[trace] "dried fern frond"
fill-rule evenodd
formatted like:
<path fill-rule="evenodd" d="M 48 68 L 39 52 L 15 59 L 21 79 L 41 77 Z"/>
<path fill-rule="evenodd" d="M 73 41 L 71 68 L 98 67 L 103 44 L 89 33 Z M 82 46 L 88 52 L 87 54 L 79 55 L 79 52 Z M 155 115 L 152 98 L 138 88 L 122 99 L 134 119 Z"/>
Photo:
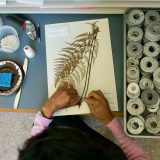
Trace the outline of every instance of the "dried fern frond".
<path fill-rule="evenodd" d="M 71 43 L 66 42 L 66 44 L 69 46 L 62 49 L 60 55 L 59 53 L 59 58 L 55 59 L 55 86 L 56 86 L 62 82 L 66 82 L 74 86 L 75 88 L 77 84 L 78 84 L 83 80 L 87 73 L 88 67 L 90 68 L 90 66 L 88 66 L 89 63 L 94 64 L 95 61 L 97 56 L 98 50 L 98 44 L 97 35 L 99 31 L 99 28 L 96 23 L 98 22 L 93 22 L 95 23 L 89 23 L 87 24 L 91 25 L 91 31 L 84 33 L 81 34 L 75 37 L 73 42 Z"/>

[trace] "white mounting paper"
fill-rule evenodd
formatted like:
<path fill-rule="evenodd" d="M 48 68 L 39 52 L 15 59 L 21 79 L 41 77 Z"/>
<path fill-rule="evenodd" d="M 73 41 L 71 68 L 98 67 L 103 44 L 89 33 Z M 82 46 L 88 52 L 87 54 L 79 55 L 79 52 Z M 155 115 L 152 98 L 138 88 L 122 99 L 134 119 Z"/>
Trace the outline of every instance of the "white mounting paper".
<path fill-rule="evenodd" d="M 0 5 L 6 5 L 6 1 L 8 0 L 0 0 Z"/>
<path fill-rule="evenodd" d="M 87 24 L 88 22 L 92 23 L 98 20 L 97 24 L 99 27 L 100 31 L 97 38 L 99 42 L 99 46 L 97 58 L 93 66 L 92 66 L 89 86 L 88 93 L 93 90 L 101 90 L 105 96 L 109 101 L 110 106 L 112 111 L 117 111 L 118 109 L 117 97 L 115 79 L 113 62 L 111 44 L 109 28 L 109 23 L 107 18 L 104 19 L 98 19 L 85 21 L 71 22 L 66 23 L 54 24 L 45 25 L 45 31 L 46 49 L 47 67 L 48 89 L 48 93 L 49 97 L 51 96 L 56 89 L 54 85 L 54 59 L 58 58 L 58 54 L 59 54 L 62 48 L 67 47 L 66 41 L 67 42 L 73 42 L 74 37 L 82 33 L 89 32 L 91 29 L 91 25 Z M 86 103 L 84 101 L 81 107 L 77 106 L 69 107 L 71 108 L 61 110 L 55 113 L 54 115 L 64 115 L 81 114 L 85 114 L 90 113 L 89 109 Z M 84 79 L 79 86 L 78 84 L 76 87 L 80 96 L 81 92 L 82 93 L 84 83 Z"/>
<path fill-rule="evenodd" d="M 44 1 L 45 0 L 16 0 L 16 2 L 27 4 L 36 5 L 40 6 L 43 5 Z"/>

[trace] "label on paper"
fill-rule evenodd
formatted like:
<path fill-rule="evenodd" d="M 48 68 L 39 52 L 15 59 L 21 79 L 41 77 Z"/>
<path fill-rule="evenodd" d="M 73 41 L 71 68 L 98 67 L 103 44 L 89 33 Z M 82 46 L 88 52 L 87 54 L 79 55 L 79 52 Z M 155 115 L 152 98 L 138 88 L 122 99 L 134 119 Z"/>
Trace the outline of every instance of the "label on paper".
<path fill-rule="evenodd" d="M 69 36 L 70 34 L 70 32 L 69 25 L 65 24 L 66 25 L 62 25 L 52 26 L 53 25 L 47 26 L 46 31 L 46 36 L 49 38 L 54 38 L 58 37 Z"/>

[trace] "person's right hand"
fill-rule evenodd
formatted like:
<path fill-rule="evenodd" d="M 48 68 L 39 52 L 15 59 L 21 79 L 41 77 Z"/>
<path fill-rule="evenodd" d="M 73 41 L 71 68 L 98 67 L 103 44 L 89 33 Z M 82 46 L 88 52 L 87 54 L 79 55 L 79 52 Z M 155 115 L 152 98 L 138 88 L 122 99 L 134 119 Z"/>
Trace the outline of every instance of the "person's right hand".
<path fill-rule="evenodd" d="M 106 124 L 107 124 L 113 120 L 114 116 L 111 111 L 107 100 L 104 96 L 102 92 L 99 90 L 97 91 L 93 91 L 90 93 L 89 93 L 88 97 L 87 97 L 83 100 L 88 104 L 91 114 L 92 115 L 96 117 L 98 119 Z"/>

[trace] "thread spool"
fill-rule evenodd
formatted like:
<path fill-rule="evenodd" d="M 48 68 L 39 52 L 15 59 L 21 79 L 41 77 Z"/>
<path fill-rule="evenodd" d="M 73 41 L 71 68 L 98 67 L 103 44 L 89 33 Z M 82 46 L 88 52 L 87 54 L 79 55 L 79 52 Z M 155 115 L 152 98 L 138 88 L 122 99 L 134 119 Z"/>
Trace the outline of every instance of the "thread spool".
<path fill-rule="evenodd" d="M 127 69 L 127 79 L 128 83 L 132 83 L 133 82 L 138 83 L 139 82 L 139 78 L 140 72 L 138 67 L 136 66 L 129 66 Z"/>
<path fill-rule="evenodd" d="M 132 66 L 139 66 L 139 60 L 138 59 L 134 57 L 131 57 L 127 59 L 127 67 Z"/>
<path fill-rule="evenodd" d="M 156 134 L 159 132 L 160 132 L 160 124 L 158 116 L 153 114 L 151 114 L 147 116 L 145 123 L 146 130 L 149 132 L 147 133 Z"/>
<path fill-rule="evenodd" d="M 155 86 L 155 90 L 159 93 L 160 93 L 160 67 L 156 69 L 153 74 L 153 82 Z"/>
<path fill-rule="evenodd" d="M 158 105 L 156 108 L 151 108 L 147 107 L 147 110 L 152 113 L 154 113 L 158 111 L 159 107 Z"/>
<path fill-rule="evenodd" d="M 160 23 L 156 22 L 154 22 L 150 24 L 146 27 L 145 37 L 150 41 L 158 42 L 160 39 Z"/>
<path fill-rule="evenodd" d="M 128 57 L 133 57 L 139 59 L 142 57 L 143 53 L 142 54 L 143 49 L 142 45 L 138 42 L 130 42 L 129 44 L 128 42 L 127 49 L 127 53 Z"/>
<path fill-rule="evenodd" d="M 142 91 L 143 90 L 150 89 L 154 89 L 154 85 L 152 80 L 150 78 L 146 77 L 142 77 L 139 83 L 139 85 Z"/>
<path fill-rule="evenodd" d="M 143 117 L 139 115 L 137 116 L 131 116 L 129 119 L 127 123 L 127 127 L 128 131 L 132 134 L 137 135 L 141 133 L 142 133 L 143 129 L 144 131 L 145 125 L 145 121 Z"/>
<path fill-rule="evenodd" d="M 35 51 L 32 49 L 34 48 L 32 48 L 28 45 L 26 45 L 23 49 L 23 50 L 25 54 L 28 58 L 33 58 L 35 55 Z"/>
<path fill-rule="evenodd" d="M 145 57 L 141 60 L 140 65 L 141 73 L 144 75 L 148 75 L 149 76 L 153 73 L 156 68 L 158 68 L 158 64 L 159 65 L 157 60 L 155 58 L 149 57 Z"/>
<path fill-rule="evenodd" d="M 144 14 L 141 10 L 137 9 L 134 9 L 130 11 L 127 15 L 126 19 L 126 23 L 127 23 L 129 27 L 136 26 L 141 26 L 144 20 Z"/>
<path fill-rule="evenodd" d="M 135 99 L 129 99 L 129 101 L 127 103 L 127 108 L 128 112 L 132 115 L 139 115 L 143 113 L 145 109 L 145 107 L 141 99 L 139 98 Z"/>
<path fill-rule="evenodd" d="M 145 15 L 145 23 L 144 21 L 145 26 L 149 25 L 151 23 L 156 22 L 160 22 L 160 16 L 158 12 L 153 10 L 149 11 L 147 11 Z"/>
<path fill-rule="evenodd" d="M 158 108 L 157 112 L 157 116 L 160 117 L 160 108 Z"/>
<path fill-rule="evenodd" d="M 144 47 L 143 51 L 144 55 L 155 58 L 157 58 L 160 52 L 160 48 L 158 44 L 155 42 L 149 42 L 145 44 Z"/>
<path fill-rule="evenodd" d="M 128 38 L 127 36 L 128 42 L 133 42 L 131 41 L 137 42 L 141 42 L 141 41 L 143 37 L 143 30 L 141 28 L 137 27 L 131 27 L 128 31 Z"/>
<path fill-rule="evenodd" d="M 140 89 L 137 83 L 130 83 L 127 88 L 127 96 L 132 99 L 135 99 L 139 97 L 140 93 Z"/>
<path fill-rule="evenodd" d="M 151 89 L 146 89 L 148 90 L 144 90 L 141 95 L 141 99 L 146 107 L 149 108 L 154 109 L 159 106 L 160 100 L 159 101 L 159 96 L 156 91 Z"/>

